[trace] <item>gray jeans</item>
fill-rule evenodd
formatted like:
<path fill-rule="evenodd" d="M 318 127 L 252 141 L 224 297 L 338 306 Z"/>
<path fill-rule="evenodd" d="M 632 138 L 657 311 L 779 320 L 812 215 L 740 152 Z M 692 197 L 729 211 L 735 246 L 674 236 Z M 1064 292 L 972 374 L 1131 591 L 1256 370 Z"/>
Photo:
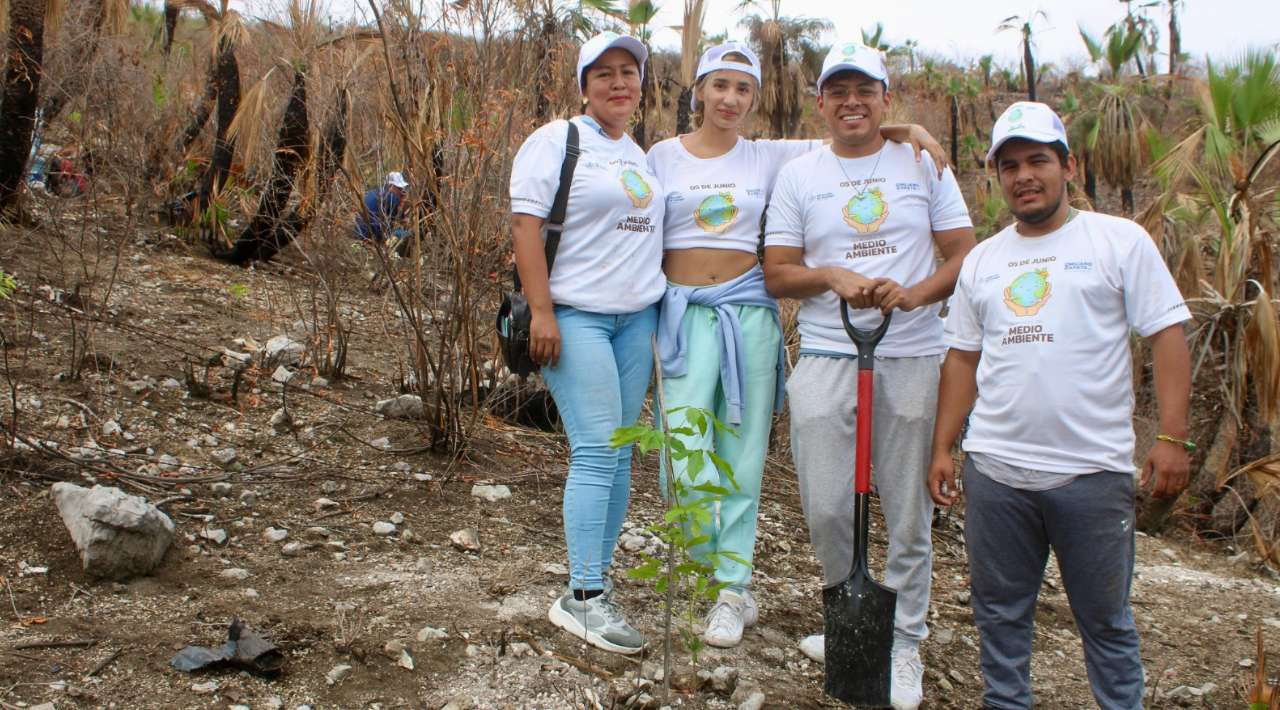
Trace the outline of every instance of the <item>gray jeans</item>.
<path fill-rule="evenodd" d="M 1104 472 L 1079 476 L 1068 485 L 1044 491 L 1026 491 L 1006 486 L 979 472 L 969 458 L 962 473 L 966 503 L 965 537 L 972 587 L 972 606 L 980 638 L 981 667 L 984 679 L 984 707 L 1003 710 L 1031 708 L 1030 668 L 1035 608 L 1050 548 L 1055 554 L 1073 616 L 1081 636 L 1089 680 L 1097 705 L 1105 710 L 1141 710 L 1144 684 L 1137 632 L 1129 601 L 1135 554 L 1134 515 L 1135 478 L 1132 473 Z"/>
<path fill-rule="evenodd" d="M 933 504 L 925 485 L 936 405 L 940 359 L 937 355 L 911 358 L 876 358 L 873 381 L 872 458 L 874 483 L 887 528 L 889 542 L 883 582 L 898 592 L 895 620 L 895 639 L 917 644 L 929 635 L 926 623 L 931 583 L 931 525 Z M 791 440 L 805 515 L 815 552 L 823 566 L 826 587 L 843 581 L 851 572 L 854 538 L 853 525 L 857 363 L 855 359 L 802 355 L 787 383 L 791 420 Z"/>

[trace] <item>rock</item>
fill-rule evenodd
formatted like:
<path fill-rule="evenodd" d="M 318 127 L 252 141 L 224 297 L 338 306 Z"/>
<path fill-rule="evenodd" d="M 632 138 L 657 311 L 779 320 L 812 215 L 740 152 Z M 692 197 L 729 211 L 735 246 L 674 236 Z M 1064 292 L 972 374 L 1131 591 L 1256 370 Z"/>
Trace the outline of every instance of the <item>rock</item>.
<path fill-rule="evenodd" d="M 321 491 L 327 495 L 332 495 L 338 492 L 340 487 L 336 480 L 326 480 L 321 483 L 320 487 Z"/>
<path fill-rule="evenodd" d="M 229 568 L 221 571 L 220 576 L 224 578 L 236 580 L 244 580 L 251 576 L 250 572 L 248 570 L 241 568 Z"/>
<path fill-rule="evenodd" d="M 158 467 L 161 472 L 168 472 L 177 469 L 181 462 L 174 456 L 167 454 L 162 454 L 158 460 Z"/>
<path fill-rule="evenodd" d="M 1159 551 L 1163 556 L 1172 561 L 1177 562 L 1179 558 L 1177 554 L 1173 549 L 1167 548 L 1163 548 Z"/>
<path fill-rule="evenodd" d="M 1207 682 L 1198 688 L 1202 695 L 1209 695 L 1216 691 L 1218 687 L 1215 683 L 1211 682 Z"/>
<path fill-rule="evenodd" d="M 391 447 L 391 443 L 388 437 L 379 437 L 369 442 L 371 446 L 381 450 L 389 450 Z"/>
<path fill-rule="evenodd" d="M 719 666 L 712 671 L 710 677 L 710 686 L 717 693 L 724 696 L 730 696 L 736 687 L 739 676 L 739 672 L 736 668 L 728 666 Z"/>
<path fill-rule="evenodd" d="M 264 360 L 264 365 L 268 367 L 272 365 L 296 365 L 300 363 L 305 352 L 305 346 L 301 343 L 292 340 L 289 336 L 282 334 L 268 340 L 263 350 Z"/>
<path fill-rule="evenodd" d="M 389 520 L 392 524 L 396 525 L 400 525 L 404 523 L 405 517 L 402 512 L 395 512 L 390 516 Z"/>
<path fill-rule="evenodd" d="M 453 698 L 439 710 L 472 710 L 475 706 L 474 702 L 470 697 L 460 695 Z"/>
<path fill-rule="evenodd" d="M 332 686 L 339 683 L 349 675 L 352 669 L 352 665 L 342 664 L 337 664 L 326 675 L 326 681 L 328 685 Z"/>
<path fill-rule="evenodd" d="M 327 379 L 322 377 L 317 376 L 312 379 L 311 383 L 311 387 L 318 389 L 324 388 L 328 387 L 330 383 Z"/>
<path fill-rule="evenodd" d="M 508 646 L 509 653 L 514 657 L 519 658 L 532 656 L 536 655 L 531 646 L 525 642 L 513 642 Z"/>
<path fill-rule="evenodd" d="M 174 537 L 175 526 L 169 517 L 140 497 L 127 494 L 118 488 L 99 486 L 88 489 L 66 482 L 57 482 L 51 488 L 55 503 L 80 555 L 84 571 L 90 575 L 122 581 L 136 575 L 147 575 L 161 562 Z"/>
<path fill-rule="evenodd" d="M 453 546 L 458 549 L 465 552 L 479 552 L 481 548 L 481 543 L 478 534 L 474 529 L 468 528 L 456 531 L 450 535 L 450 541 Z"/>
<path fill-rule="evenodd" d="M 210 489 L 211 493 L 219 497 L 227 497 L 232 491 L 232 484 L 225 482 L 216 482 L 210 485 Z"/>
<path fill-rule="evenodd" d="M 282 710 L 284 703 L 283 699 L 278 696 L 271 696 L 263 701 L 263 705 L 266 710 Z"/>
<path fill-rule="evenodd" d="M 738 706 L 738 710 L 761 710 L 764 706 L 766 698 L 765 694 L 758 690 L 753 692 Z"/>
<path fill-rule="evenodd" d="M 673 670 L 671 681 L 672 688 L 684 693 L 693 693 L 698 691 L 702 684 L 703 680 L 695 669 L 689 668 L 682 668 Z"/>
<path fill-rule="evenodd" d="M 253 507 L 257 501 L 257 494 L 253 491 L 245 490 L 239 495 L 239 500 L 242 505 L 246 507 Z"/>
<path fill-rule="evenodd" d="M 310 539 L 318 540 L 322 540 L 330 536 L 331 532 L 326 528 L 318 526 L 311 526 L 304 530 L 303 534 Z"/>
<path fill-rule="evenodd" d="M 965 677 L 962 673 L 955 669 L 951 669 L 947 674 L 951 681 L 959 685 L 963 685 L 965 681 Z"/>
<path fill-rule="evenodd" d="M 131 381 L 127 381 L 125 384 L 130 393 L 136 396 L 141 394 L 149 389 L 150 385 L 146 381 L 140 380 L 135 380 Z"/>
<path fill-rule="evenodd" d="M 104 422 L 101 429 L 102 436 L 107 437 L 112 437 L 121 435 L 123 430 L 120 424 L 114 420 L 109 420 Z"/>
<path fill-rule="evenodd" d="M 557 576 L 568 576 L 569 573 L 566 565 L 558 563 L 550 563 L 542 565 L 543 571 L 549 574 Z"/>
<path fill-rule="evenodd" d="M 228 535 L 224 529 L 218 528 L 209 528 L 205 527 L 198 534 L 200 537 L 217 545 L 222 545 L 227 541 Z"/>
<path fill-rule="evenodd" d="M 224 348 L 220 358 L 222 365 L 234 371 L 239 372 L 245 370 L 249 365 L 252 357 L 250 353 L 243 353 Z"/>
<path fill-rule="evenodd" d="M 210 455 L 212 460 L 220 466 L 227 466 L 236 461 L 238 454 L 235 448 L 229 447 L 215 450 Z M 230 487 L 228 483 L 228 488 Z"/>
<path fill-rule="evenodd" d="M 433 476 L 431 474 L 419 473 L 415 473 L 411 475 L 413 479 L 418 482 L 429 482 L 433 480 Z"/>
<path fill-rule="evenodd" d="M 284 541 L 289 535 L 288 531 L 284 529 L 279 529 L 272 527 L 267 527 L 263 533 L 263 538 L 270 543 L 278 543 Z"/>
<path fill-rule="evenodd" d="M 282 384 L 288 383 L 294 375 L 294 373 L 282 364 L 276 368 L 271 377 L 272 381 Z"/>
<path fill-rule="evenodd" d="M 375 411 L 389 419 L 420 419 L 424 417 L 425 409 L 421 397 L 417 395 L 405 394 L 394 398 L 378 401 L 375 406 Z"/>
<path fill-rule="evenodd" d="M 296 429 L 296 424 L 292 416 L 284 407 L 276 409 L 269 421 L 269 424 L 275 433 L 287 433 Z"/>
<path fill-rule="evenodd" d="M 184 387 L 183 383 L 175 378 L 169 377 L 161 382 L 161 387 L 168 389 L 180 389 Z"/>
<path fill-rule="evenodd" d="M 935 643 L 942 646 L 950 645 L 955 639 L 955 633 L 952 629 L 940 628 L 933 631 L 932 636 Z"/>
<path fill-rule="evenodd" d="M 382 536 L 388 536 L 394 534 L 396 530 L 396 526 L 390 522 L 382 521 L 377 521 L 372 526 L 372 530 L 375 535 Z"/>
<path fill-rule="evenodd" d="M 313 507 L 320 511 L 339 507 L 339 504 L 331 499 L 322 497 L 317 499 L 313 503 Z"/>
<path fill-rule="evenodd" d="M 634 533 L 625 533 L 620 537 L 618 545 L 628 552 L 637 552 L 645 548 L 648 541 L 641 535 Z"/>
<path fill-rule="evenodd" d="M 944 692 L 949 693 L 954 691 L 954 685 L 945 677 L 939 677 L 936 681 L 937 687 Z"/>
<path fill-rule="evenodd" d="M 202 683 L 192 684 L 191 689 L 194 693 L 204 695 L 215 693 L 220 687 L 219 683 L 215 681 L 210 681 Z"/>
<path fill-rule="evenodd" d="M 443 629 L 426 626 L 419 630 L 416 635 L 416 640 L 421 643 L 431 640 L 444 640 L 449 638 L 448 633 Z"/>
<path fill-rule="evenodd" d="M 477 484 L 472 487 L 471 495 L 491 503 L 506 499 L 511 497 L 511 492 L 508 486 L 502 485 L 481 485 Z"/>
<path fill-rule="evenodd" d="M 281 554 L 287 557 L 294 557 L 302 555 L 306 551 L 307 547 L 305 544 L 297 541 L 293 541 L 282 546 L 281 550 Z"/>
<path fill-rule="evenodd" d="M 662 706 L 660 701 L 649 693 L 642 691 L 632 697 L 626 707 L 632 710 L 659 710 Z"/>
<path fill-rule="evenodd" d="M 413 658 L 412 657 L 407 649 L 401 649 L 397 663 L 399 667 L 412 671 L 415 667 Z"/>
<path fill-rule="evenodd" d="M 774 647 L 764 649 L 762 653 L 767 660 L 774 664 L 781 666 L 785 661 L 785 653 L 782 649 Z"/>

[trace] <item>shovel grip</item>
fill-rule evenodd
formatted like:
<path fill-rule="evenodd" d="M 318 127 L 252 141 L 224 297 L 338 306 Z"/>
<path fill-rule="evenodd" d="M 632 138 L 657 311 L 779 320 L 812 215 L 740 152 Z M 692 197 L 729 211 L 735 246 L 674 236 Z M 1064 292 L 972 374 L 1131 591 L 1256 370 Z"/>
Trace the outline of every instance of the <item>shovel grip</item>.
<path fill-rule="evenodd" d="M 890 324 L 892 313 L 886 314 L 879 326 L 871 330 L 866 330 L 855 327 L 849 317 L 849 306 L 846 300 L 840 299 L 840 311 L 844 328 L 856 347 L 859 370 L 874 368 L 874 351 L 876 347 L 886 334 Z"/>

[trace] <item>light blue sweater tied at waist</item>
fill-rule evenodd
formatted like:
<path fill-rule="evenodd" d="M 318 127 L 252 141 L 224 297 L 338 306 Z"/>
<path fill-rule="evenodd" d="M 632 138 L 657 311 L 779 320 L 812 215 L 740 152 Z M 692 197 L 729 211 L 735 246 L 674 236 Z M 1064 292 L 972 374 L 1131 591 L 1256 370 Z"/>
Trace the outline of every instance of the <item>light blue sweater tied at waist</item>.
<path fill-rule="evenodd" d="M 664 377 L 683 377 L 688 371 L 686 340 L 681 325 L 688 305 L 698 305 L 713 309 L 716 313 L 721 339 L 720 367 L 721 383 L 727 407 L 727 424 L 740 425 L 746 374 L 745 353 L 741 324 L 734 306 L 758 306 L 770 309 L 776 324 L 780 325 L 777 302 L 766 292 L 763 271 L 759 265 L 731 281 L 718 285 L 694 287 L 669 284 L 662 302 L 657 333 L 658 348 Z M 778 349 L 774 411 L 781 411 L 785 393 L 785 350 L 780 340 Z"/>

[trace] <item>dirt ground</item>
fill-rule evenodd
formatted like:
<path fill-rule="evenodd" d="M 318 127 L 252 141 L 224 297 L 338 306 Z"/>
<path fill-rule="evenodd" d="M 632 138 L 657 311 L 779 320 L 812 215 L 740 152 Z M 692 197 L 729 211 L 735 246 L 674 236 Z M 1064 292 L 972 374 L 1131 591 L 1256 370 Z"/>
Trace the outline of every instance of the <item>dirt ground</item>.
<path fill-rule="evenodd" d="M 397 324 L 385 318 L 385 294 L 361 289 L 346 301 L 353 332 L 349 379 L 290 388 L 289 406 L 300 427 L 295 433 L 276 433 L 267 422 L 282 402 L 268 371 L 249 370 L 235 404 L 226 400 L 230 371 L 212 368 L 213 398 L 192 397 L 184 383 L 183 356 L 202 360 L 246 337 L 262 343 L 294 326 L 304 278 L 289 260 L 250 271 L 220 264 L 162 234 L 123 245 L 109 314 L 93 325 L 91 364 L 77 381 L 68 379 L 71 333 L 65 305 L 73 305 L 76 256 L 47 246 L 43 233 L 6 229 L 0 266 L 27 290 L 53 285 L 34 299 L 19 295 L 3 305 L 3 329 L 18 336 L 7 352 L 20 432 L 30 438 L 92 448 L 130 471 L 174 456 L 181 467 L 170 484 L 125 484 L 93 467 L 14 448 L 3 452 L 0 492 L 0 617 L 0 707 L 250 708 L 507 708 L 642 707 L 636 688 L 660 697 L 653 679 L 662 665 L 660 601 L 646 585 L 620 578 L 618 598 L 653 643 L 644 659 L 627 659 L 584 648 L 551 626 L 544 613 L 566 582 L 560 506 L 567 454 L 562 437 L 488 418 L 478 422 L 469 454 L 456 460 L 423 451 L 414 424 L 372 416 L 373 401 L 397 394 Z M 1273 648 L 1280 644 L 1280 581 L 1227 543 L 1179 539 L 1140 538 L 1133 598 L 1148 676 L 1149 707 L 1244 708 L 1241 685 L 1256 657 L 1254 634 L 1259 627 Z M 757 689 L 769 708 L 837 707 L 821 693 L 822 671 L 798 652 L 798 639 L 821 628 L 820 584 L 789 463 L 779 458 L 767 470 L 754 580 L 762 618 L 737 649 L 704 651 L 697 667 L 737 669 L 736 691 L 715 692 L 680 674 L 670 705 L 691 708 L 735 708 Z M 155 575 L 118 583 L 87 578 L 48 492 L 55 480 L 123 485 L 161 504 L 177 525 L 176 541 Z M 938 520 L 930 640 L 924 645 L 926 707 L 978 708 L 981 687 L 962 543 L 962 509 Z M 1033 680 L 1041 708 L 1081 708 L 1093 705 L 1066 596 L 1051 563 L 1037 616 Z M 217 645 L 231 619 L 238 617 L 284 650 L 284 673 L 272 680 L 233 670 L 188 674 L 170 668 L 169 659 L 186 644 Z M 628 525 L 639 529 L 662 515 L 653 458 L 637 462 Z M 476 482 L 507 485 L 512 497 L 490 503 L 470 494 Z M 479 533 L 479 553 L 459 551 L 449 535 L 466 527 Z M 89 640 L 94 645 L 15 649 L 31 642 Z M 403 516 L 392 535 L 374 535 L 371 525 Z M 403 643 L 414 668 L 403 668 L 391 641 Z M 620 549 L 616 569 L 638 564 L 638 556 Z M 219 465 L 213 452 L 234 447 L 237 460 Z M 282 542 L 264 539 L 267 527 L 288 531 Z M 351 667 L 335 684 L 327 678 L 339 664 Z M 883 540 L 873 534 L 875 560 L 883 557 Z"/>

